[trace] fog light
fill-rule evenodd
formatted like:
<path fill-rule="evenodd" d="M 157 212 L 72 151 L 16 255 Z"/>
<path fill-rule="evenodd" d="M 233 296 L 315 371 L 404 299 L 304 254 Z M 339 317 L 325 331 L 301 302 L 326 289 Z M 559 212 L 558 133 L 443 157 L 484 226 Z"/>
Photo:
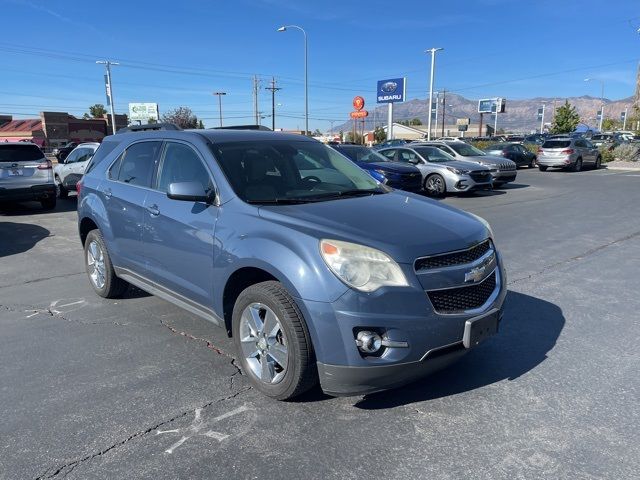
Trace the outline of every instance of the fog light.
<path fill-rule="evenodd" d="M 369 331 L 361 331 L 357 333 L 356 344 L 361 351 L 365 353 L 374 353 L 378 351 L 382 346 L 382 338 L 377 333 Z"/>

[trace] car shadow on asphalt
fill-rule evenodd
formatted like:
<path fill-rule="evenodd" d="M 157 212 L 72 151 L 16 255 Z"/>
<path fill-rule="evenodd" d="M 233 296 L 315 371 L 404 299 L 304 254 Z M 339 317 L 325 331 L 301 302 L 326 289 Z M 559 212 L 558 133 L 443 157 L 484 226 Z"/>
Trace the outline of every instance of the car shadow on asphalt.
<path fill-rule="evenodd" d="M 0 221 L 0 254 L 0 258 L 18 254 L 31 250 L 39 241 L 50 236 L 50 231 L 44 227 L 34 224 Z"/>
<path fill-rule="evenodd" d="M 504 319 L 501 324 L 499 333 L 471 351 L 456 363 L 443 370 L 421 380 L 400 388 L 365 396 L 353 406 L 361 409 L 372 410 L 387 409 L 418 402 L 422 402 L 458 394 L 486 386 L 504 380 L 513 381 L 532 370 L 546 359 L 548 352 L 553 349 L 566 321 L 561 309 L 553 303 L 514 291 L 509 291 L 505 305 Z"/>
<path fill-rule="evenodd" d="M 70 197 L 64 200 L 58 199 L 54 210 L 44 210 L 41 206 L 39 202 L 33 202 L 11 203 L 0 205 L 0 217 L 5 216 L 9 217 L 12 216 L 38 215 L 55 213 L 68 212 L 77 210 L 77 204 L 76 197 Z"/>

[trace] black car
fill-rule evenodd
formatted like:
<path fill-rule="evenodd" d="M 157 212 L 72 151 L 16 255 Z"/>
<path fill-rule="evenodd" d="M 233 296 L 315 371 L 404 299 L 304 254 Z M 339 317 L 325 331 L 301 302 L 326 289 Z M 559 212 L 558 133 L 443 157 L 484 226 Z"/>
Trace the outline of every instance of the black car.
<path fill-rule="evenodd" d="M 60 161 L 64 160 L 79 144 L 78 142 L 70 142 L 65 145 L 61 147 L 54 149 L 53 153 L 56 158 Z"/>
<path fill-rule="evenodd" d="M 392 161 L 379 153 L 365 146 L 359 145 L 346 145 L 332 145 L 333 148 L 351 160 L 377 180 L 391 187 L 402 190 L 416 192 L 422 190 L 422 175 L 418 169 L 414 166 L 398 162 Z"/>
<path fill-rule="evenodd" d="M 509 159 L 516 163 L 517 166 L 527 166 L 533 168 L 536 164 L 536 155 L 520 144 L 516 143 L 496 143 L 485 148 L 484 151 L 491 155 L 501 156 Z"/>

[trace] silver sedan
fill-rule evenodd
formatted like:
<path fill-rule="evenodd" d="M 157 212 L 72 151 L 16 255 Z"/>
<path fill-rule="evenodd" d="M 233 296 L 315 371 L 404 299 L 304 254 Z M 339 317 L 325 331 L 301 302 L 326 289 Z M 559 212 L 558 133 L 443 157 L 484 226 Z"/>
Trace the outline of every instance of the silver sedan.
<path fill-rule="evenodd" d="M 493 182 L 491 172 L 488 167 L 471 162 L 456 160 L 448 154 L 433 146 L 417 145 L 406 146 L 381 149 L 379 153 L 392 160 L 413 164 L 421 171 L 423 178 L 423 185 L 426 193 L 432 196 L 441 196 L 449 192 L 467 192 L 479 189 L 492 189 Z"/>

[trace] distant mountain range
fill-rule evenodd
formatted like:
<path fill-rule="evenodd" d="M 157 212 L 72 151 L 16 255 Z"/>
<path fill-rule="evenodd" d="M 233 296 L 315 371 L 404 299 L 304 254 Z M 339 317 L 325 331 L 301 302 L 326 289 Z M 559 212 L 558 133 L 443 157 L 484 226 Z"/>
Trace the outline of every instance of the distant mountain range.
<path fill-rule="evenodd" d="M 596 113 L 600 106 L 600 98 L 587 96 L 564 98 L 536 98 L 520 100 L 506 100 L 505 114 L 499 114 L 498 121 L 498 129 L 503 128 L 508 131 L 513 132 L 527 133 L 540 127 L 540 123 L 537 119 L 538 108 L 545 104 L 545 123 L 551 123 L 554 109 L 554 101 L 556 109 L 566 100 L 577 109 L 582 122 L 592 126 L 597 126 Z M 477 112 L 478 101 L 466 98 L 456 94 L 446 93 L 446 111 L 445 124 L 447 129 L 455 124 L 455 118 L 471 118 L 468 135 L 477 135 L 480 116 Z M 395 103 L 394 108 L 394 121 L 409 120 L 416 118 L 420 119 L 423 125 L 427 125 L 428 105 L 428 100 L 414 99 L 403 103 Z M 629 108 L 629 115 L 632 115 L 633 96 L 624 99 L 616 100 L 604 99 L 605 107 L 605 118 L 613 118 L 618 119 L 625 108 Z M 372 105 L 367 105 L 370 115 L 366 118 L 365 129 L 370 131 L 376 125 L 385 125 L 387 121 L 387 105 L 381 105 L 374 109 Z M 343 124 L 335 127 L 334 132 L 341 130 L 345 132 L 350 131 L 353 125 L 352 120 L 348 120 Z M 493 116 L 485 113 L 483 123 L 493 125 Z M 438 114 L 438 129 L 442 121 L 442 103 L 440 103 Z"/>

